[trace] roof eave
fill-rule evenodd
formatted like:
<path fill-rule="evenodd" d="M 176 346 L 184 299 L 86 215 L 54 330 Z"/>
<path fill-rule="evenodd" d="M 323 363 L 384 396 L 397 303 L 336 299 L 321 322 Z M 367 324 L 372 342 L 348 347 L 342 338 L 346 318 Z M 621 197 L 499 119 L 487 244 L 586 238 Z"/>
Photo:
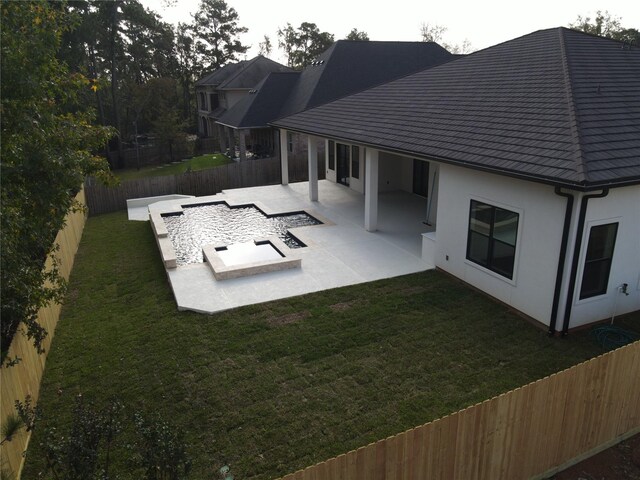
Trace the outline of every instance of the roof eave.
<path fill-rule="evenodd" d="M 571 189 L 585 192 L 605 188 L 618 188 L 640 184 L 640 177 L 633 177 L 625 179 L 614 180 L 598 182 L 574 182 L 556 178 L 532 175 L 520 172 L 516 172 L 449 158 L 433 155 L 427 155 L 423 153 L 399 149 L 391 149 L 383 145 L 379 145 L 360 141 L 347 137 L 327 136 L 326 134 L 315 131 L 289 127 L 279 124 L 277 122 L 269 122 L 269 126 L 280 129 L 285 129 L 293 132 L 317 136 L 373 148 L 387 153 L 396 154 L 413 158 L 434 161 L 447 164 L 500 175 L 523 180 Z"/>

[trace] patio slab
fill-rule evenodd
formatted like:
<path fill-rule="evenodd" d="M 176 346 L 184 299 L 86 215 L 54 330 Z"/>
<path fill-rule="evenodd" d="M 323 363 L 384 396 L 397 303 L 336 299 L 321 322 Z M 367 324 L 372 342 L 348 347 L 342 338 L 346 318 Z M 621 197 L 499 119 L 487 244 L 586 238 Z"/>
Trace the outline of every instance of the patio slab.
<path fill-rule="evenodd" d="M 151 213 L 177 209 L 180 205 L 224 201 L 230 204 L 257 203 L 270 212 L 289 212 L 306 210 L 326 218 L 334 224 L 302 227 L 294 232 L 308 247 L 287 251 L 287 258 L 301 259 L 301 268 L 260 274 L 240 278 L 216 280 L 207 264 L 186 265 L 166 270 L 179 309 L 196 311 L 209 314 L 245 305 L 254 304 L 344 286 L 423 271 L 435 267 L 421 259 L 421 234 L 429 229 L 422 223 L 426 210 L 426 199 L 403 192 L 381 193 L 379 197 L 379 231 L 373 232 L 364 231 L 364 196 L 346 187 L 327 181 L 319 181 L 319 202 L 308 201 L 308 182 L 228 190 L 214 196 L 164 201 L 148 205 L 148 209 Z"/>

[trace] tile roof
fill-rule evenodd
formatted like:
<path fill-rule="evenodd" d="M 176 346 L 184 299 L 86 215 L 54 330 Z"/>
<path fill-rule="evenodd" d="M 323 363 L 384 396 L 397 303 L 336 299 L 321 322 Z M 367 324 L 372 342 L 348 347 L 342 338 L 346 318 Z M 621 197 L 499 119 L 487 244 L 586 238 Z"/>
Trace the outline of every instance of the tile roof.
<path fill-rule="evenodd" d="M 456 57 L 436 43 L 430 42 L 399 42 L 353 41 L 340 40 L 336 42 L 300 73 L 295 83 L 291 83 L 291 77 L 287 79 L 287 92 L 281 91 L 280 104 L 262 98 L 271 96 L 274 91 L 264 92 L 256 86 L 257 94 L 244 99 L 228 111 L 227 115 L 219 119 L 221 123 L 237 128 L 267 126 L 267 122 L 307 109 L 420 70 L 447 62 Z M 256 115 L 265 120 L 261 126 L 255 123 Z M 249 114 L 251 118 L 245 118 L 241 112 Z M 247 105 L 254 102 L 260 106 Z M 277 81 L 274 77 L 271 81 Z"/>
<path fill-rule="evenodd" d="M 618 42 L 563 28 L 556 28 L 536 32 L 474 53 L 459 59 L 273 122 L 275 126 L 377 147 L 383 149 L 543 181 L 584 188 L 640 182 L 640 49 L 625 47 Z"/>
<path fill-rule="evenodd" d="M 269 72 L 275 72 L 292 71 L 286 66 L 260 55 L 252 59 L 226 65 L 207 75 L 196 82 L 194 86 L 217 86 L 218 89 L 249 89 L 254 88 Z"/>

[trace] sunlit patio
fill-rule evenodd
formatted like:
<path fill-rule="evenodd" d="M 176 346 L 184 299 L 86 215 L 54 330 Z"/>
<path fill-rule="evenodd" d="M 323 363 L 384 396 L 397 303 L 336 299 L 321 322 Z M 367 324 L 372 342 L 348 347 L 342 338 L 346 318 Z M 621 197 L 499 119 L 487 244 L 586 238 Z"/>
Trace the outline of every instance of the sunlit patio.
<path fill-rule="evenodd" d="M 171 200 L 155 203 L 147 207 L 151 213 L 175 210 L 183 205 L 224 201 L 231 205 L 254 203 L 268 213 L 281 213 L 305 210 L 325 221 L 324 225 L 295 228 L 295 236 L 308 246 L 288 251 L 286 257 L 301 259 L 301 268 L 265 273 L 239 278 L 217 280 L 207 263 L 187 265 L 166 269 L 179 309 L 211 313 L 249 304 L 253 304 L 333 288 L 418 272 L 433 268 L 431 264 L 422 259 L 422 233 L 433 229 L 424 223 L 427 205 L 426 199 L 404 192 L 387 192 L 379 194 L 377 231 L 367 232 L 364 227 L 364 196 L 344 186 L 323 180 L 318 183 L 318 201 L 309 201 L 308 182 L 227 190 L 215 196 Z M 146 207 L 144 211 L 130 212 L 130 218 L 145 218 Z"/>

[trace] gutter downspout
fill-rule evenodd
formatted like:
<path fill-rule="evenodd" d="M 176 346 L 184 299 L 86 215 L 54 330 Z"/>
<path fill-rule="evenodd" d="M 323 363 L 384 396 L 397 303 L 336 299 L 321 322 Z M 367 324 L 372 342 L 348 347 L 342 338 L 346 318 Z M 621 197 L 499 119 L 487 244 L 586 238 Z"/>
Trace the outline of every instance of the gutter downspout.
<path fill-rule="evenodd" d="M 568 331 L 570 320 L 573 299 L 575 291 L 577 273 L 581 248 L 587 209 L 588 200 L 592 198 L 602 198 L 607 196 L 609 192 L 609 188 L 604 188 L 600 194 L 586 195 L 582 197 L 581 202 L 577 229 L 575 246 L 573 256 L 571 272 L 563 323 L 562 336 L 566 336 Z"/>
<path fill-rule="evenodd" d="M 554 336 L 561 290 L 562 285 L 562 281 L 566 258 L 568 241 L 574 200 L 574 196 L 569 193 L 563 193 L 560 186 L 555 186 L 555 194 L 567 198 L 565 213 L 563 230 L 555 284 L 553 301 L 548 334 Z"/>

